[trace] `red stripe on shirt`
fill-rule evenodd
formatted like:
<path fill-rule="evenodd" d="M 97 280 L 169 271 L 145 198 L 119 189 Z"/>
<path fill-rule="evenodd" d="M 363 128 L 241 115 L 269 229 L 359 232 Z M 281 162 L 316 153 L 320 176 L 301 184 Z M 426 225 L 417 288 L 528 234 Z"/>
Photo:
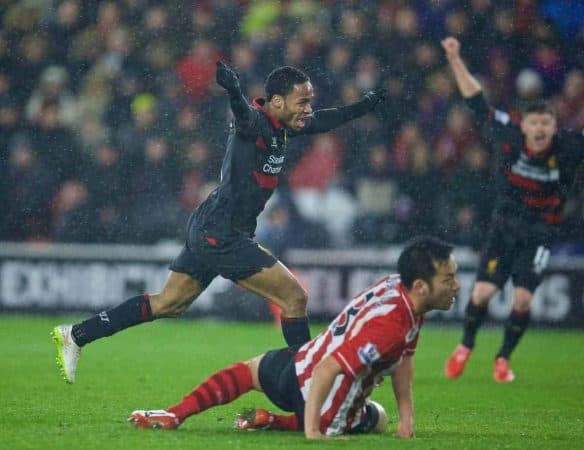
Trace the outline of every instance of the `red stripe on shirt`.
<path fill-rule="evenodd" d="M 262 136 L 261 136 L 259 137 L 258 137 L 255 143 L 256 147 L 261 149 L 263 150 L 267 149 L 267 146 Z"/>
<path fill-rule="evenodd" d="M 509 170 L 506 170 L 505 172 L 508 179 L 513 185 L 534 191 L 541 191 L 543 186 L 539 182 L 525 178 L 515 174 Z"/>
<path fill-rule="evenodd" d="M 327 350 L 328 346 L 332 339 L 332 333 L 328 329 L 323 341 L 318 349 L 312 356 L 310 362 L 306 367 L 302 374 L 298 375 L 298 379 L 299 387 L 302 388 L 307 379 L 311 378 L 314 367 L 316 362 L 320 362 Z"/>
<path fill-rule="evenodd" d="M 352 385 L 352 381 L 349 377 L 345 377 L 337 390 L 334 395 L 332 403 L 329 409 L 322 414 L 321 419 L 321 432 L 324 434 L 331 423 L 335 417 L 338 413 L 341 406 L 345 402 L 348 393 Z"/>
<path fill-rule="evenodd" d="M 274 189 L 277 187 L 279 180 L 277 176 L 270 175 L 266 175 L 258 171 L 254 171 L 253 174 L 254 177 L 259 186 L 266 189 Z"/>
<path fill-rule="evenodd" d="M 524 203 L 530 206 L 539 208 L 543 208 L 553 206 L 551 207 L 556 207 L 561 205 L 562 201 L 559 197 L 555 196 L 545 197 L 541 198 L 539 197 L 525 196 L 520 197 Z"/>
<path fill-rule="evenodd" d="M 543 215 L 542 213 L 542 218 L 547 222 L 551 224 L 559 224 L 563 222 L 563 214 L 561 213 L 544 213 Z"/>

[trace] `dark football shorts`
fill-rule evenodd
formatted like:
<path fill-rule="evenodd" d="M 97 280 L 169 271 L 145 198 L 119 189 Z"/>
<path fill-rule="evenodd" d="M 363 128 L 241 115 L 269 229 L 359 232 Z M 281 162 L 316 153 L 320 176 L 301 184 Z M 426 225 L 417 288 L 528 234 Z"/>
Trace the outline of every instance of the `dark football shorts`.
<path fill-rule="evenodd" d="M 190 228 L 188 240 L 180 253 L 168 267 L 175 272 L 186 273 L 198 281 L 203 289 L 207 287 L 216 276 L 220 275 L 235 282 L 245 279 L 261 271 L 262 269 L 271 267 L 278 261 L 269 251 L 245 235 L 233 232 L 225 235 L 209 234 L 195 228 Z"/>
<path fill-rule="evenodd" d="M 265 394 L 274 405 L 285 411 L 294 412 L 297 416 L 302 427 L 304 416 L 304 400 L 301 393 L 298 382 L 295 369 L 295 356 L 300 345 L 276 350 L 270 351 L 265 354 L 260 363 L 258 371 L 259 381 L 262 388 Z"/>
<path fill-rule="evenodd" d="M 482 252 L 478 269 L 477 280 L 490 282 L 502 289 L 510 276 L 515 287 L 524 287 L 533 293 L 542 280 L 544 271 L 548 264 L 550 255 L 549 244 L 538 234 L 529 234 L 529 226 L 525 224 L 522 230 L 516 229 L 503 222 L 496 222 L 491 225 L 486 244 Z"/>
<path fill-rule="evenodd" d="M 294 412 L 298 418 L 300 426 L 303 427 L 305 402 L 300 389 L 295 369 L 295 356 L 300 346 L 296 346 L 267 352 L 261 360 L 258 371 L 259 381 L 265 394 L 273 404 L 285 411 Z M 367 433 L 374 429 L 379 420 L 379 411 L 372 405 L 367 402 L 364 407 L 365 413 L 360 424 L 351 429 L 348 433 L 352 434 Z"/>

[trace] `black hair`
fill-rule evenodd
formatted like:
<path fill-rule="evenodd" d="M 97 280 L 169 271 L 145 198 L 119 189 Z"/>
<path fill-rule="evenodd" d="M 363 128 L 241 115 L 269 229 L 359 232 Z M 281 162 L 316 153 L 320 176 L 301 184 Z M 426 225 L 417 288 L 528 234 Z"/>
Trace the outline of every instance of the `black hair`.
<path fill-rule="evenodd" d="M 534 113 L 545 114 L 545 113 L 549 114 L 554 117 L 556 117 L 556 111 L 554 107 L 551 102 L 543 99 L 538 99 L 529 102 L 521 108 L 522 115 L 524 118 L 527 114 Z"/>
<path fill-rule="evenodd" d="M 293 91 L 294 85 L 302 84 L 310 80 L 309 79 L 308 75 L 299 69 L 289 66 L 282 66 L 272 71 L 265 80 L 265 92 L 268 102 L 275 95 L 285 96 Z"/>
<path fill-rule="evenodd" d="M 436 272 L 435 263 L 446 262 L 450 257 L 453 250 L 453 246 L 435 237 L 429 236 L 419 236 L 409 241 L 405 246 L 398 259 L 398 271 L 400 275 L 402 284 L 408 289 L 412 289 L 413 283 L 416 279 L 421 279 L 429 283 Z"/>

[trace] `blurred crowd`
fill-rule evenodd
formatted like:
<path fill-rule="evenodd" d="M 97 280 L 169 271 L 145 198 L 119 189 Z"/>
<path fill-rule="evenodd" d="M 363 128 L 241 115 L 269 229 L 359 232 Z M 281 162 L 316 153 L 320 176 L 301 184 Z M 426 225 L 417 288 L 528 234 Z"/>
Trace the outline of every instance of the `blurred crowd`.
<path fill-rule="evenodd" d="M 515 112 L 525 102 L 540 96 L 553 99 L 562 128 L 584 128 L 584 1 L 482 0 L 275 1 L 37 0 L 6 0 L 0 6 L 0 205 L 0 240 L 129 243 L 147 243 L 182 239 L 188 215 L 217 184 L 230 115 L 227 97 L 214 81 L 216 59 L 227 60 L 239 73 L 248 98 L 262 96 L 264 77 L 275 67 L 286 64 L 305 69 L 317 90 L 314 108 L 344 105 L 358 100 L 364 92 L 383 84 L 388 90 L 388 100 L 375 112 L 330 133 L 292 141 L 284 185 L 261 219 L 257 237 L 279 254 L 289 247 L 340 247 L 394 243 L 420 232 L 433 232 L 461 245 L 480 247 L 493 202 L 492 175 L 493 157 L 462 103 L 439 43 L 448 34 L 460 39 L 465 59 L 482 84 L 491 104 Z M 565 238 L 573 243 L 563 251 L 584 253 L 584 204 L 581 185 L 570 197 Z"/>

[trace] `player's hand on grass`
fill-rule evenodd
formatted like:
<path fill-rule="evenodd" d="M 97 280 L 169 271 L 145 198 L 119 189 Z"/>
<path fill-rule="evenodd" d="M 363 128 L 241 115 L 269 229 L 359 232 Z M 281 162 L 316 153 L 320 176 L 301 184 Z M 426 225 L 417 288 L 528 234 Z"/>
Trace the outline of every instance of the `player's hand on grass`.
<path fill-rule="evenodd" d="M 319 430 L 313 430 L 305 429 L 305 435 L 307 439 L 315 440 L 324 439 L 326 438 L 326 435 L 322 434 Z"/>
<path fill-rule="evenodd" d="M 364 97 L 369 101 L 370 109 L 373 110 L 380 102 L 384 100 L 387 93 L 387 89 L 383 87 L 367 92 Z"/>
<path fill-rule="evenodd" d="M 461 47 L 460 43 L 456 38 L 452 37 L 448 37 L 441 41 L 442 46 L 445 51 L 447 58 L 454 58 L 460 56 L 460 47 Z"/>
<path fill-rule="evenodd" d="M 221 61 L 216 61 L 216 79 L 217 83 L 225 89 L 230 92 L 236 91 L 240 91 L 240 87 L 239 76 L 233 69 Z"/>
<path fill-rule="evenodd" d="M 339 436 L 328 436 L 324 434 L 323 435 L 320 431 L 312 432 L 306 430 L 305 433 L 306 438 L 310 440 L 348 440 L 348 437 L 343 435 Z"/>
<path fill-rule="evenodd" d="M 413 439 L 415 436 L 413 422 L 408 420 L 400 420 L 397 425 L 395 433 L 396 437 L 404 439 Z"/>

